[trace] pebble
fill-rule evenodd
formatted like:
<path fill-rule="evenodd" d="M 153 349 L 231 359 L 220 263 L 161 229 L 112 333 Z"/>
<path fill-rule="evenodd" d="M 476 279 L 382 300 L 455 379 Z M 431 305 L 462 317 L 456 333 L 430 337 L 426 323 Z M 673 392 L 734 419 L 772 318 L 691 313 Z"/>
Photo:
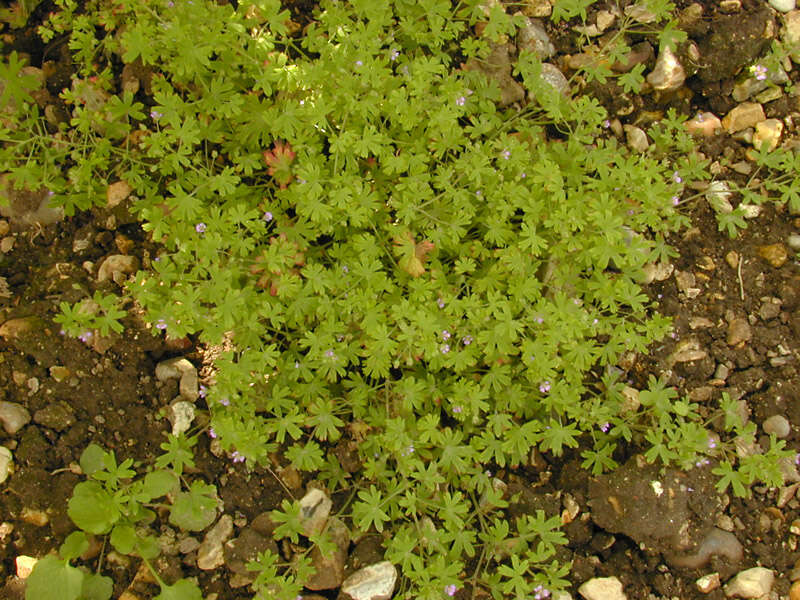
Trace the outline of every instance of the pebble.
<path fill-rule="evenodd" d="M 743 556 L 743 548 L 741 544 L 733 533 L 715 527 L 706 535 L 694 553 L 690 555 L 670 557 L 669 562 L 677 567 L 694 569 L 703 567 L 710 561 L 712 556 L 721 555 L 733 562 L 740 562 Z"/>
<path fill-rule="evenodd" d="M 538 20 L 530 19 L 526 19 L 525 24 L 520 29 L 518 35 L 518 50 L 527 50 L 531 52 L 541 60 L 545 60 L 555 54 L 555 48 L 542 24 Z"/>
<path fill-rule="evenodd" d="M 711 112 L 698 113 L 694 118 L 686 121 L 684 126 L 691 135 L 707 137 L 712 137 L 722 131 L 722 124 L 719 118 Z"/>
<path fill-rule="evenodd" d="M 790 588 L 789 593 L 789 600 L 800 600 L 800 581 L 795 581 Z"/>
<path fill-rule="evenodd" d="M 649 145 L 646 134 L 641 128 L 627 124 L 623 126 L 625 132 L 627 145 L 630 149 L 643 154 L 648 149 Z"/>
<path fill-rule="evenodd" d="M 756 567 L 739 572 L 729 583 L 724 586 L 724 591 L 727 597 L 746 598 L 758 598 L 765 597 L 770 591 L 772 587 L 774 579 L 774 574 L 772 570 L 762 567 Z"/>
<path fill-rule="evenodd" d="M 13 458 L 10 450 L 4 446 L 0 446 L 0 484 L 4 483 L 8 477 L 11 471 L 11 467 Z"/>
<path fill-rule="evenodd" d="M 133 189 L 126 181 L 118 181 L 108 186 L 106 191 L 107 201 L 107 208 L 114 208 L 127 198 L 132 193 Z"/>
<path fill-rule="evenodd" d="M 696 580 L 695 585 L 701 593 L 707 594 L 720 587 L 720 574 L 715 572 L 701 577 Z"/>
<path fill-rule="evenodd" d="M 683 84 L 686 78 L 685 70 L 675 55 L 669 48 L 665 46 L 658 56 L 653 70 L 646 78 L 647 82 L 651 84 L 654 89 L 661 91 L 673 91 L 679 89 Z"/>
<path fill-rule="evenodd" d="M 733 207 L 729 199 L 732 195 L 727 181 L 712 181 L 709 185 L 705 195 L 707 200 L 714 211 L 718 213 L 729 214 L 733 212 Z"/>
<path fill-rule="evenodd" d="M 781 38 L 788 48 L 797 48 L 800 41 L 800 11 L 794 10 L 787 13 L 784 17 L 784 26 Z M 800 62 L 800 50 L 791 51 L 789 56 L 795 63 Z"/>
<path fill-rule="evenodd" d="M 119 285 L 124 284 L 127 275 L 135 273 L 139 267 L 139 260 L 134 256 L 129 256 L 117 254 L 108 256 L 101 264 L 98 270 L 97 281 L 101 282 L 111 279 Z"/>
<path fill-rule="evenodd" d="M 207 533 L 204 538 L 198 549 L 197 560 L 197 567 L 203 570 L 212 570 L 224 565 L 224 555 L 223 544 L 230 539 L 233 533 L 233 519 L 230 515 L 224 514 L 218 521 Z"/>
<path fill-rule="evenodd" d="M 783 130 L 783 122 L 777 119 L 770 118 L 756 124 L 752 142 L 755 149 L 761 149 L 764 144 L 769 151 L 773 150 L 778 146 Z"/>
<path fill-rule="evenodd" d="M 330 553 L 326 555 L 321 552 L 318 546 L 314 546 L 310 558 L 315 571 L 314 575 L 306 581 L 305 587 L 314 591 L 336 589 L 342 584 L 344 577 L 344 570 L 348 555 L 347 551 L 350 543 L 350 532 L 346 525 L 339 519 L 334 517 L 328 520 L 326 531 L 336 548 Z"/>
<path fill-rule="evenodd" d="M 791 426 L 788 420 L 783 415 L 772 415 L 763 422 L 762 427 L 766 434 L 773 434 L 778 438 L 785 438 L 791 433 Z"/>
<path fill-rule="evenodd" d="M 787 13 L 795 9 L 796 5 L 796 0 L 769 0 L 769 5 L 777 11 L 783 13 Z"/>
<path fill-rule="evenodd" d="M 177 436 L 186 432 L 190 428 L 195 416 L 194 404 L 190 402 L 181 400 L 170 404 L 170 414 L 169 419 L 172 424 L 172 435 Z"/>
<path fill-rule="evenodd" d="M 0 422 L 8 435 L 15 435 L 21 429 L 31 421 L 31 416 L 28 410 L 21 405 L 13 402 L 0 401 Z"/>
<path fill-rule="evenodd" d="M 581 585 L 578 589 L 578 593 L 587 600 L 626 600 L 627 598 L 623 591 L 623 586 L 617 577 L 599 577 L 590 579 Z"/>
<path fill-rule="evenodd" d="M 332 506 L 332 502 L 324 492 L 316 488 L 311 488 L 300 501 L 300 518 L 304 535 L 308 536 L 319 533 L 323 530 L 328 519 Z"/>
<path fill-rule="evenodd" d="M 756 124 L 767 119 L 760 103 L 745 102 L 740 104 L 730 111 L 722 120 L 723 127 L 730 133 L 741 131 L 750 127 L 755 127 Z"/>
<path fill-rule="evenodd" d="M 781 243 L 777 243 L 759 247 L 758 252 L 759 256 L 768 262 L 772 267 L 779 268 L 785 264 L 788 258 L 788 253 L 786 247 Z"/>
<path fill-rule="evenodd" d="M 727 335 L 727 342 L 729 346 L 735 346 L 748 341 L 752 338 L 752 331 L 748 320 L 744 318 L 734 318 L 729 323 Z"/>
<path fill-rule="evenodd" d="M 33 416 L 33 421 L 38 424 L 56 431 L 63 431 L 71 427 L 76 421 L 72 408 L 64 403 L 52 403 L 35 412 Z"/>
<path fill-rule="evenodd" d="M 21 579 L 27 579 L 38 560 L 37 558 L 25 555 L 18 555 L 15 560 L 16 570 L 16 576 Z"/>
<path fill-rule="evenodd" d="M 787 243 L 790 248 L 795 251 L 800 251 L 800 234 L 791 233 L 787 239 Z"/>
<path fill-rule="evenodd" d="M 187 359 L 178 357 L 166 360 L 157 364 L 155 374 L 158 381 L 164 382 L 170 379 L 175 379 L 180 378 L 180 396 L 187 401 L 195 402 L 199 395 L 199 382 L 196 369 L 192 363 Z"/>
<path fill-rule="evenodd" d="M 384 561 L 363 568 L 355 572 L 342 583 L 341 592 L 347 595 L 354 600 L 388 600 L 392 596 L 398 576 L 396 567 L 390 561 Z"/>

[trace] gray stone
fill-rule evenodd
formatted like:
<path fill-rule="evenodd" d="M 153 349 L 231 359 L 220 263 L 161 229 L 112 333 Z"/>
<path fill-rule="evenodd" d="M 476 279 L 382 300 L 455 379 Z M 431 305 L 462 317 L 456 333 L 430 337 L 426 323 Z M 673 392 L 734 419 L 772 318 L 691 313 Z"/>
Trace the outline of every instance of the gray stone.
<path fill-rule="evenodd" d="M 765 433 L 769 434 L 773 434 L 778 438 L 786 438 L 791 432 L 791 426 L 788 420 L 782 415 L 772 415 L 763 422 L 762 427 Z"/>
<path fill-rule="evenodd" d="M 21 405 L 13 402 L 0 401 L 0 423 L 2 423 L 3 429 L 10 435 L 15 435 L 21 429 L 31 421 L 31 416 L 28 410 Z"/>
<path fill-rule="evenodd" d="M 777 11 L 783 13 L 787 13 L 794 10 L 796 6 L 795 0 L 769 0 L 769 5 Z"/>
<path fill-rule="evenodd" d="M 626 600 L 627 598 L 623 591 L 623 586 L 617 577 L 596 577 L 587 581 L 578 588 L 578 593 L 587 600 Z"/>
<path fill-rule="evenodd" d="M 397 570 L 391 562 L 385 561 L 362 568 L 355 572 L 344 581 L 341 588 L 341 592 L 348 595 L 353 600 L 388 600 L 392 595 L 397 579 Z"/>
<path fill-rule="evenodd" d="M 630 149 L 636 152 L 643 153 L 647 151 L 649 144 L 646 134 L 641 128 L 627 124 L 623 126 L 626 136 L 626 143 Z"/>
<path fill-rule="evenodd" d="M 788 48 L 800 48 L 800 10 L 793 10 L 784 15 L 784 27 L 782 30 L 781 39 Z M 790 57 L 794 63 L 800 62 L 800 50 L 796 50 L 790 53 Z"/>
<path fill-rule="evenodd" d="M 225 514 L 218 521 L 206 534 L 198 549 L 197 560 L 197 567 L 203 570 L 211 570 L 219 567 L 224 564 L 224 543 L 230 539 L 233 533 L 233 518 L 229 515 Z"/>
<path fill-rule="evenodd" d="M 180 378 L 180 395 L 185 401 L 194 402 L 198 398 L 199 392 L 199 382 L 196 369 L 190 361 L 184 358 L 179 357 L 160 362 L 156 367 L 155 375 L 158 380 L 162 382 L 172 379 Z"/>
<path fill-rule="evenodd" d="M 540 78 L 546 83 L 552 87 L 558 92 L 563 95 L 569 95 L 569 84 L 567 79 L 557 67 L 548 63 L 543 63 Z"/>
<path fill-rule="evenodd" d="M 744 318 L 734 318 L 729 322 L 727 337 L 727 342 L 729 346 L 735 346 L 748 341 L 752 338 L 752 331 L 748 320 Z"/>
<path fill-rule="evenodd" d="M 726 596 L 738 598 L 757 598 L 766 597 L 769 593 L 772 587 L 774 579 L 774 574 L 772 570 L 762 567 L 755 567 L 740 572 L 727 584 L 723 588 Z"/>
<path fill-rule="evenodd" d="M 134 256 L 117 254 L 108 256 L 102 263 L 99 268 L 97 278 L 98 282 L 102 282 L 110 279 L 120 285 L 124 283 L 128 275 L 135 273 L 139 267 L 139 260 Z"/>
<path fill-rule="evenodd" d="M 329 519 L 324 533 L 330 536 L 331 541 L 335 544 L 335 549 L 328 555 L 324 555 L 316 545 L 313 549 L 310 558 L 315 571 L 314 575 L 306 582 L 305 587 L 314 591 L 334 589 L 339 587 L 342 583 L 344 578 L 344 569 L 348 554 L 348 549 L 350 541 L 350 531 L 340 519 L 334 517 Z"/>
<path fill-rule="evenodd" d="M 547 59 L 555 54 L 555 48 L 550 40 L 546 31 L 539 21 L 534 19 L 526 19 L 526 24 L 519 30 L 518 51 L 526 50 L 531 52 L 541 60 Z"/>
<path fill-rule="evenodd" d="M 324 528 L 328 519 L 332 506 L 332 500 L 321 490 L 312 487 L 300 501 L 300 517 L 304 535 L 308 536 L 313 534 L 320 533 Z"/>
<path fill-rule="evenodd" d="M 13 459 L 11 451 L 7 448 L 3 446 L 0 446 L 0 484 L 4 483 L 8 477 L 11 470 L 12 460 Z"/>
<path fill-rule="evenodd" d="M 72 408 L 64 403 L 61 402 L 57 403 L 52 403 L 37 411 L 33 416 L 34 422 L 45 427 L 58 431 L 64 431 L 73 425 L 76 421 Z"/>
<path fill-rule="evenodd" d="M 760 103 L 747 102 L 743 102 L 731 110 L 722 120 L 723 127 L 730 133 L 738 132 L 754 126 L 766 119 L 763 109 Z"/>
<path fill-rule="evenodd" d="M 646 78 L 647 82 L 651 84 L 654 89 L 661 91 L 672 91 L 676 90 L 682 86 L 686 78 L 685 70 L 678 59 L 668 47 L 664 47 L 658 55 L 653 71 Z"/>
<path fill-rule="evenodd" d="M 705 194 L 707 200 L 714 211 L 718 213 L 729 214 L 733 212 L 733 207 L 730 201 L 731 194 L 728 182 L 718 180 L 710 183 Z"/>
<path fill-rule="evenodd" d="M 194 405 L 190 402 L 181 400 L 172 403 L 170 406 L 170 414 L 169 418 L 172 425 L 172 435 L 177 436 L 188 431 L 195 416 Z"/>

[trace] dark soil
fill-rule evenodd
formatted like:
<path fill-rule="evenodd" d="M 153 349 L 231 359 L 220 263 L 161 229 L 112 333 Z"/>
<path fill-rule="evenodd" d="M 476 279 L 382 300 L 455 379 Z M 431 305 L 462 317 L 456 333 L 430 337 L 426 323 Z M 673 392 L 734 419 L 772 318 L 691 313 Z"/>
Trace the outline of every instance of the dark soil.
<path fill-rule="evenodd" d="M 153 374 L 158 361 L 184 355 L 200 369 L 207 363 L 207 350 L 189 339 L 169 340 L 153 335 L 131 307 L 124 334 L 86 343 L 61 335 L 53 319 L 61 302 L 76 302 L 92 289 L 119 290 L 114 282 L 96 283 L 96 266 L 109 254 L 131 253 L 144 265 L 156 249 L 135 223 L 108 229 L 102 211 L 94 211 L 44 227 L 12 230 L 14 249 L 0 257 L 0 275 L 7 280 L 11 296 L 0 299 L 0 323 L 19 318 L 42 319 L 30 333 L 0 338 L 0 400 L 24 405 L 34 420 L 12 437 L 0 430 L 0 443 L 14 452 L 14 471 L 0 490 L 0 598 L 21 598 L 15 559 L 20 555 L 40 557 L 57 548 L 74 527 L 66 514 L 67 502 L 79 477 L 74 466 L 90 441 L 146 464 L 156 457 L 170 427 L 165 410 L 176 394 L 177 382 L 159 383 Z M 762 247 L 784 243 L 790 233 L 800 233 L 800 219 L 770 204 L 733 240 L 718 232 L 714 214 L 703 198 L 684 205 L 692 225 L 669 240 L 681 255 L 673 261 L 676 271 L 693 274 L 696 293 L 680 289 L 675 275 L 647 287 L 660 312 L 674 319 L 674 334 L 647 354 L 634 356 L 625 365 L 630 386 L 643 389 L 650 375 L 660 376 L 711 412 L 722 391 L 745 400 L 751 418 L 759 427 L 769 416 L 782 415 L 792 424 L 786 445 L 800 451 L 800 383 L 797 360 L 800 356 L 800 265 L 789 250 L 789 259 L 777 267 L 763 258 Z M 675 475 L 677 485 L 689 486 L 695 493 L 684 509 L 696 542 L 710 526 L 730 523 L 745 552 L 740 562 L 716 557 L 704 568 L 692 570 L 668 566 L 669 511 L 619 523 L 603 516 L 602 498 L 625 491 L 618 480 L 596 480 L 579 468 L 578 451 L 562 457 L 538 456 L 530 466 L 498 473 L 521 498 L 510 510 L 521 514 L 541 507 L 556 514 L 568 494 L 579 509 L 564 527 L 569 541 L 562 558 L 573 561 L 572 591 L 591 577 L 618 576 L 630 600 L 654 597 L 724 598 L 721 588 L 704 595 L 694 586 L 697 577 L 717 570 L 724 580 L 742 569 L 760 564 L 779 574 L 772 589 L 783 597 L 790 587 L 789 573 L 800 556 L 792 524 L 800 518 L 800 506 L 792 489 L 755 488 L 752 500 L 716 495 L 708 468 Z M 305 482 L 277 455 L 272 469 L 248 469 L 210 451 L 210 440 L 204 434 L 195 449 L 196 468 L 187 474 L 217 485 L 225 513 L 233 515 L 238 530 L 291 495 L 300 498 Z M 642 111 L 661 111 L 676 105 L 687 114 L 714 109 L 721 117 L 730 107 L 731 77 L 753 57 L 737 57 L 741 65 L 725 63 L 716 74 L 703 70 L 687 81 L 688 95 L 657 99 L 652 95 L 636 99 L 636 112 L 624 118 L 632 124 Z M 251 597 L 247 587 L 232 589 L 229 569 L 205 572 L 196 568 L 196 554 L 176 551 L 156 561 L 166 581 L 196 576 L 207 598 L 216 593 L 223 600 Z M 158 588 L 137 575 L 139 560 L 107 556 L 103 572 L 114 577 L 116 598 L 129 588 L 143 598 L 154 596 Z M 722 164 L 721 178 L 745 180 L 725 166 L 744 159 L 745 145 L 724 136 L 703 144 L 703 153 Z M 709 6 L 697 41 L 713 47 L 714 27 L 729 27 L 731 19 Z M 381 559 L 378 536 L 362 539 L 350 554 L 364 564 Z M 37 67 L 45 53 L 29 32 L 8 31 L 20 50 L 28 52 Z M 670 364 L 668 357 L 689 338 L 708 353 L 702 359 Z M 774 17 L 758 3 L 746 2 L 735 22 L 741 31 L 751 22 Z M 735 347 L 726 341 L 730 321 L 746 318 L 753 336 Z M 646 469 L 633 470 L 631 491 L 645 489 L 655 477 L 668 486 L 669 476 Z M 569 28 L 560 27 L 552 36 L 561 53 L 570 48 Z M 767 115 L 782 118 L 790 114 L 789 103 L 777 101 Z M 350 489 L 334 494 L 334 510 L 346 502 Z M 615 94 L 593 90 L 612 107 Z M 737 253 L 742 269 L 731 267 L 729 252 Z M 76 240 L 90 240 L 89 246 L 77 251 Z M 160 534 L 175 536 L 165 525 Z M 698 316 L 709 320 L 698 326 Z"/>

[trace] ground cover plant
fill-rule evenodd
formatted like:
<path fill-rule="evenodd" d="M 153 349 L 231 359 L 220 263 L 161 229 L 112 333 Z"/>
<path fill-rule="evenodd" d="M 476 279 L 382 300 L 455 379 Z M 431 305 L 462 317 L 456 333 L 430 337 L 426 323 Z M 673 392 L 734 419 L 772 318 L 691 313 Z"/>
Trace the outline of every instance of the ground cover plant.
<path fill-rule="evenodd" d="M 342 513 L 357 531 L 389 531 L 385 556 L 403 572 L 402 597 L 439 598 L 464 585 L 464 579 L 497 597 L 541 597 L 564 586 L 569 566 L 556 560 L 559 522 L 542 514 L 512 521 L 503 510 L 509 502 L 492 473 L 526 464 L 532 448 L 557 455 L 584 442 L 583 466 L 597 474 L 616 466 L 615 453 L 623 442 L 641 447 L 648 460 L 690 468 L 705 456 L 715 460 L 721 488 L 745 495 L 752 481 L 779 482 L 777 459 L 787 454 L 777 442 L 767 454 L 736 458 L 733 443 L 754 437 L 726 398 L 721 407 L 731 439 L 715 441 L 693 405 L 655 378 L 640 395 L 641 409 L 627 407 L 615 366 L 625 351 L 642 351 L 669 332 L 669 321 L 652 313 L 641 287 L 645 265 L 674 256 L 663 238 L 686 222 L 679 209 L 686 181 L 708 178 L 704 163 L 674 114 L 653 128 L 654 151 L 640 157 L 601 135 L 607 114 L 588 97 L 567 98 L 542 79 L 539 58 L 523 51 L 514 68 L 529 97 L 521 106 L 501 107 L 498 83 L 465 64 L 483 60 L 522 24 L 498 5 L 488 9 L 474 2 L 321 3 L 311 22 L 294 25 L 278 2 L 241 2 L 236 10 L 208 2 L 62 2 L 41 33 L 45 40 L 67 33 L 77 72 L 62 96 L 73 117 L 51 136 L 29 95 L 37 83 L 18 76 L 24 66 L 13 54 L 4 67 L 12 82 L 3 92 L 16 109 L 4 114 L 2 164 L 16 187 L 44 187 L 69 214 L 105 203 L 109 184 L 130 187 L 130 210 L 163 248 L 125 287 L 160 336 L 197 335 L 204 344 L 225 346 L 206 397 L 214 435 L 233 459 L 261 465 L 277 450 L 299 470 L 312 472 L 333 491 L 348 486 L 356 491 Z M 288 565 L 268 552 L 254 566 L 256 595 L 293 598 L 300 594 L 311 564 L 307 558 Z M 110 297 L 97 294 L 58 317 L 65 332 L 77 335 L 118 326 L 119 309 Z M 275 515 L 279 535 L 294 541 L 302 534 L 297 505 L 287 502 Z M 135 64 L 142 90 L 117 93 L 114 66 Z M 357 441 L 360 466 L 346 471 L 331 450 L 344 438 Z M 77 555 L 67 548 L 61 558 L 65 570 Z"/>

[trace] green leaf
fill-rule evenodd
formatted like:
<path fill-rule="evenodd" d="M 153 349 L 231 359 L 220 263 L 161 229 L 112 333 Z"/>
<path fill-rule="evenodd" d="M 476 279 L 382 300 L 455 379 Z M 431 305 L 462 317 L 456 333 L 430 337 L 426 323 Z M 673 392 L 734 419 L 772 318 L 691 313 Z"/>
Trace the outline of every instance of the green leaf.
<path fill-rule="evenodd" d="M 105 458 L 107 453 L 100 446 L 92 443 L 82 452 L 79 463 L 84 474 L 90 476 L 96 472 L 104 469 Z"/>
<path fill-rule="evenodd" d="M 89 543 L 86 534 L 82 531 L 74 531 L 64 541 L 59 549 L 59 554 L 62 559 L 69 561 L 76 559 L 89 549 Z"/>
<path fill-rule="evenodd" d="M 164 496 L 178 488 L 180 484 L 178 476 L 174 471 L 162 470 L 157 470 L 149 473 L 144 477 L 142 489 L 142 493 L 147 501 Z"/>
<path fill-rule="evenodd" d="M 103 534 L 108 533 L 121 516 L 120 511 L 114 498 L 100 483 L 92 481 L 78 483 L 74 489 L 72 498 L 69 500 L 67 513 L 72 520 L 80 529 L 93 534 Z"/>
<path fill-rule="evenodd" d="M 730 485 L 734 493 L 737 497 L 749 497 L 751 491 L 743 484 L 741 475 L 733 468 L 729 461 L 724 461 L 712 470 L 712 473 L 720 477 L 715 486 L 718 491 L 722 494 Z"/>
<path fill-rule="evenodd" d="M 361 531 L 366 532 L 372 525 L 379 533 L 383 531 L 384 523 L 390 521 L 390 517 L 382 508 L 382 497 L 380 491 L 376 489 L 372 484 L 368 490 L 361 490 L 358 494 L 360 500 L 355 503 L 353 510 L 353 519 Z"/>
<path fill-rule="evenodd" d="M 160 594 L 153 600 L 203 600 L 202 593 L 199 587 L 193 582 L 186 579 L 180 579 L 173 585 L 162 585 Z"/>
<path fill-rule="evenodd" d="M 137 534 L 135 528 L 128 524 L 118 524 L 113 529 L 111 533 L 110 540 L 115 549 L 122 554 L 128 555 L 133 552 L 137 542 Z"/>
<path fill-rule="evenodd" d="M 83 584 L 81 590 L 81 600 L 109 600 L 113 593 L 113 580 L 109 577 L 90 573 L 84 574 Z"/>
<path fill-rule="evenodd" d="M 68 562 L 49 555 L 39 560 L 35 565 L 33 570 L 26 581 L 25 600 L 76 600 L 81 596 L 84 574 L 78 569 L 69 565 Z"/>
<path fill-rule="evenodd" d="M 170 510 L 169 523 L 181 528 L 192 531 L 201 531 L 210 525 L 216 517 L 217 500 L 215 486 L 206 484 L 201 481 L 193 481 L 188 492 L 181 492 L 176 495 L 175 501 Z"/>

